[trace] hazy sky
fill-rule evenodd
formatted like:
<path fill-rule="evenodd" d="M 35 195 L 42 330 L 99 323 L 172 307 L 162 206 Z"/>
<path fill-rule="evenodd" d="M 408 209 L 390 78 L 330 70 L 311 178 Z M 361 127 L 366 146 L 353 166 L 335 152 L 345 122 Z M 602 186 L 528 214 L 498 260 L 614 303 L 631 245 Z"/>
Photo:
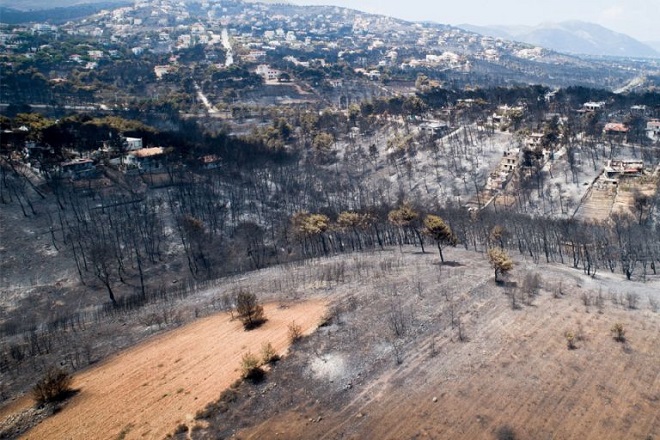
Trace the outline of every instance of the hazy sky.
<path fill-rule="evenodd" d="M 330 4 L 348 7 L 374 13 L 379 13 L 409 20 L 428 21 L 454 25 L 466 23 L 478 25 L 493 25 L 497 24 L 512 25 L 534 25 L 544 22 L 575 20 L 594 22 L 618 32 L 627 34 L 641 41 L 660 41 L 660 0 L 498 0 L 443 0 L 439 1 L 425 0 L 292 0 L 298 4 Z"/>

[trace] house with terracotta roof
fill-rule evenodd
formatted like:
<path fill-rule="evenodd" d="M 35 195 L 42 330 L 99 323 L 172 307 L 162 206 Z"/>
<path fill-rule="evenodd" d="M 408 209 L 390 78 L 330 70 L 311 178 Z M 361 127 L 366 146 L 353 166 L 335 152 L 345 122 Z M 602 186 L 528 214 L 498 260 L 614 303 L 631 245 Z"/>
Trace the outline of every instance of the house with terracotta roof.
<path fill-rule="evenodd" d="M 628 128 L 625 124 L 619 123 L 607 123 L 604 128 L 603 132 L 606 134 L 611 135 L 624 134 L 628 133 L 629 129 Z"/>
<path fill-rule="evenodd" d="M 604 168 L 605 174 L 608 179 L 616 179 L 624 177 L 636 177 L 641 175 L 644 171 L 644 161 L 637 159 L 623 159 L 619 160 L 607 160 L 606 164 Z"/>
<path fill-rule="evenodd" d="M 165 155 L 165 151 L 163 147 L 152 147 L 150 148 L 143 148 L 131 151 L 126 155 L 125 162 L 127 166 L 136 168 L 147 171 L 157 169 L 162 167 Z"/>

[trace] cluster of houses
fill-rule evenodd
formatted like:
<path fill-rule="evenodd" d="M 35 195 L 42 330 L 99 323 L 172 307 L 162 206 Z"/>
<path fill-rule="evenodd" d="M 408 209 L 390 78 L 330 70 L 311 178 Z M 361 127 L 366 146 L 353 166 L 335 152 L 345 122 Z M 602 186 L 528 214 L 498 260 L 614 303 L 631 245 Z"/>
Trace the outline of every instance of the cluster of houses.
<path fill-rule="evenodd" d="M 115 151 L 107 146 L 102 147 L 99 151 L 114 157 L 108 161 L 110 164 L 124 170 L 153 171 L 162 168 L 165 156 L 165 151 L 163 147 L 153 147 L 143 148 L 143 139 L 131 137 L 123 137 L 124 151 Z M 95 177 L 98 173 L 95 162 L 92 158 L 86 157 L 65 161 L 59 164 L 58 171 L 61 176 L 73 180 Z"/>
<path fill-rule="evenodd" d="M 623 135 L 627 134 L 631 129 L 623 123 L 614 122 L 610 122 L 604 125 L 603 133 L 607 135 Z M 660 120 L 656 119 L 651 119 L 646 122 L 646 126 L 645 131 L 648 138 L 653 141 L 660 141 Z"/>
<path fill-rule="evenodd" d="M 506 129 L 510 127 L 515 117 L 524 114 L 525 107 L 521 105 L 515 106 L 501 105 L 487 119 L 487 124 L 495 128 Z M 603 134 L 613 136 L 624 136 L 631 130 L 625 123 L 614 121 L 610 121 L 605 124 L 603 128 Z M 645 131 L 649 139 L 653 141 L 660 141 L 660 119 L 647 119 Z M 585 114 L 603 111 L 606 109 L 606 103 L 602 101 L 597 102 L 586 102 L 581 107 L 575 111 L 579 114 Z M 539 146 L 543 135 L 540 133 L 533 133 L 528 136 L 527 142 L 529 147 L 535 147 Z M 635 105 L 630 108 L 629 114 L 643 117 L 647 114 L 647 110 L 645 106 Z M 556 115 L 555 114 L 550 113 L 546 115 L 546 120 Z M 565 118 L 559 118 L 560 123 L 564 122 Z"/>
<path fill-rule="evenodd" d="M 27 30 L 37 33 L 80 35 L 98 39 L 101 45 L 84 54 L 77 54 L 73 62 L 84 63 L 89 70 L 97 67 L 98 61 L 110 55 L 106 45 L 126 42 L 131 53 L 138 57 L 147 52 L 169 54 L 198 44 L 211 46 L 223 44 L 222 28 L 228 28 L 232 38 L 243 48 L 248 49 L 247 53 L 241 52 L 241 58 L 248 62 L 263 62 L 267 54 L 282 47 L 323 52 L 336 53 L 339 58 L 365 50 L 379 50 L 383 54 L 379 60 L 369 62 L 370 66 L 365 66 L 368 78 L 377 79 L 381 76 L 380 67 L 416 68 L 423 67 L 469 71 L 472 66 L 465 52 L 482 59 L 499 60 L 503 52 L 527 59 L 532 51 L 535 57 L 543 56 L 544 52 L 539 49 L 530 50 L 521 44 L 470 33 L 453 28 L 443 28 L 420 23 L 409 29 L 397 20 L 388 17 L 364 15 L 354 11 L 335 10 L 331 13 L 306 16 L 295 14 L 273 14 L 272 4 L 202 1 L 198 7 L 204 10 L 204 15 L 192 14 L 187 3 L 176 0 L 139 0 L 131 5 L 102 11 L 82 21 L 73 21 L 60 26 L 45 24 L 32 24 Z M 403 59 L 399 56 L 402 45 L 421 49 L 421 56 Z M 17 38 L 22 29 L 17 27 L 12 33 L 0 32 L 0 43 L 5 43 Z M 361 67 L 361 60 L 353 67 Z"/>
<path fill-rule="evenodd" d="M 105 146 L 98 150 L 112 157 L 108 163 L 121 171 L 129 173 L 137 172 L 142 173 L 162 172 L 164 168 L 168 151 L 163 147 L 158 146 L 152 147 L 144 147 L 142 138 L 123 137 L 125 147 L 123 152 L 113 150 Z M 88 157 L 80 157 L 74 159 L 61 162 L 55 171 L 62 177 L 71 180 L 94 178 L 100 174 L 97 166 L 98 160 Z M 216 155 L 204 155 L 199 158 L 199 166 L 204 169 L 211 169 L 218 168 L 221 164 L 221 158 Z M 93 152 L 90 156 L 94 156 Z"/>
<path fill-rule="evenodd" d="M 630 131 L 630 127 L 621 122 L 611 121 L 606 123 L 603 129 L 603 133 L 607 135 L 625 135 Z M 645 130 L 648 138 L 654 141 L 660 141 L 660 119 L 648 119 L 646 123 L 646 128 Z M 606 103 L 602 101 L 598 102 L 588 102 L 583 104 L 582 108 L 577 111 L 580 113 L 590 113 L 606 110 Z M 629 114 L 643 117 L 648 114 L 646 106 L 642 105 L 635 105 L 630 108 Z"/>

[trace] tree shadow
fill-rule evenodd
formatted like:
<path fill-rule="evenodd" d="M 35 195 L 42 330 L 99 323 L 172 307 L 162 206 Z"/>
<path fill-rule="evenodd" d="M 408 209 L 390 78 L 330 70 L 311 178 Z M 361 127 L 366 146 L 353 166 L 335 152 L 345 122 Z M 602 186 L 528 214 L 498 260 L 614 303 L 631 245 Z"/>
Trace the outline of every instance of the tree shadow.
<path fill-rule="evenodd" d="M 35 408 L 46 408 L 50 407 L 51 414 L 56 414 L 61 411 L 68 401 L 69 400 L 80 393 L 82 389 L 70 389 L 62 392 L 57 395 L 52 401 L 39 404 L 36 404 Z"/>
<path fill-rule="evenodd" d="M 266 371 L 260 367 L 256 367 L 249 370 L 244 376 L 245 380 L 253 384 L 258 384 L 264 381 L 266 377 Z"/>
<path fill-rule="evenodd" d="M 68 400 L 77 395 L 81 392 L 81 391 L 80 387 L 76 389 L 71 389 L 64 392 L 60 394 L 59 400 L 60 402 Z"/>
<path fill-rule="evenodd" d="M 446 262 L 442 262 L 436 263 L 440 266 L 449 267 L 462 267 L 465 265 L 457 261 L 444 261 Z"/>
<path fill-rule="evenodd" d="M 252 319 L 254 320 L 248 322 L 244 322 L 243 325 L 245 331 L 248 331 L 256 329 L 260 327 L 267 322 L 267 318 L 263 318 L 259 319 Z"/>
<path fill-rule="evenodd" d="M 508 425 L 504 425 L 500 427 L 496 430 L 495 437 L 498 440 L 515 440 L 517 437 L 513 428 Z"/>

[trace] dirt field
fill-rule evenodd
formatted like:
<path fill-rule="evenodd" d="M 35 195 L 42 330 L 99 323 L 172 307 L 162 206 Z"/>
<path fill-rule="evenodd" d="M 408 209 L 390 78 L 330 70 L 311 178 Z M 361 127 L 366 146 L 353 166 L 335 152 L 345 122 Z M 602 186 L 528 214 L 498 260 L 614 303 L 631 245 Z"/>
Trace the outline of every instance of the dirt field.
<path fill-rule="evenodd" d="M 81 391 L 68 402 L 62 411 L 44 421 L 25 435 L 26 439 L 111 439 L 120 438 L 161 439 L 176 428 L 178 424 L 192 420 L 196 412 L 218 397 L 220 393 L 240 376 L 240 358 L 248 351 L 258 355 L 264 342 L 271 342 L 279 353 L 285 352 L 288 345 L 288 325 L 294 320 L 308 333 L 315 329 L 326 308 L 323 301 L 309 301 L 284 308 L 273 305 L 265 306 L 268 322 L 257 330 L 244 332 L 239 321 L 231 321 L 229 314 L 220 314 L 205 318 L 176 330 L 158 336 L 134 348 L 119 354 L 100 365 L 76 376 L 73 386 Z M 21 403 L 12 407 L 28 406 L 32 403 L 24 398 Z"/>

